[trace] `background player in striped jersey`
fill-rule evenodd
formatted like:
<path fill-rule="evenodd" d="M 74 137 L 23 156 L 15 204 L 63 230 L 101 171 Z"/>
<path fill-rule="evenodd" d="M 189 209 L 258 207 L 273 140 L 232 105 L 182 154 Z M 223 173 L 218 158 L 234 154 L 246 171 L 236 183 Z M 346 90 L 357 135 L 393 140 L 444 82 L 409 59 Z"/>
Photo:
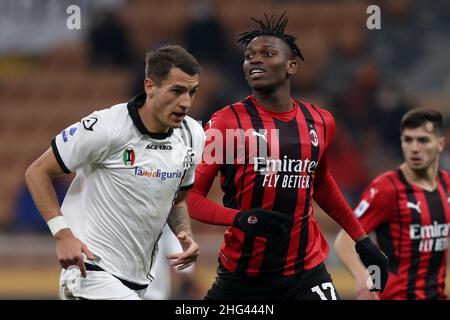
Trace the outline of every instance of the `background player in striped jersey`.
<path fill-rule="evenodd" d="M 387 277 L 387 259 L 367 236 L 342 195 L 328 169 L 327 162 L 327 151 L 332 142 L 335 129 L 334 119 L 329 112 L 306 102 L 293 100 L 290 95 L 292 78 L 297 71 L 296 57 L 303 58 L 293 36 L 284 33 L 288 18 L 284 14 L 277 22 L 273 16 L 257 21 L 259 29 L 241 34 L 238 42 L 245 46 L 243 70 L 253 93 L 244 100 L 228 106 L 216 112 L 206 126 L 207 141 L 202 162 L 196 171 L 196 180 L 188 198 L 188 206 L 191 217 L 206 223 L 229 226 L 219 253 L 218 277 L 206 296 L 207 299 L 339 299 L 323 261 L 327 258 L 328 246 L 313 216 L 312 207 L 312 198 L 356 240 L 361 257 L 366 265 L 378 265 Z M 214 178 L 220 170 L 221 186 L 225 193 L 223 206 L 214 203 L 206 198 Z"/>
<path fill-rule="evenodd" d="M 404 115 L 401 121 L 401 145 L 405 162 L 396 170 L 385 172 L 374 179 L 364 192 L 355 213 L 367 233 L 375 231 L 379 245 L 389 258 L 389 278 L 385 291 L 380 294 L 366 291 L 367 272 L 358 259 L 353 248 L 354 241 L 343 231 L 338 234 L 335 244 L 337 252 L 356 280 L 357 299 L 445 299 L 445 276 L 448 247 L 448 239 L 450 224 L 450 173 L 438 169 L 439 157 L 444 148 L 445 138 L 441 135 L 443 128 L 443 116 L 436 111 L 424 109 L 413 109 Z"/>
<path fill-rule="evenodd" d="M 172 265 L 182 269 L 194 263 L 198 256 L 198 245 L 193 239 L 185 201 L 187 191 L 193 184 L 196 164 L 203 149 L 204 135 L 202 127 L 193 119 L 186 115 L 194 100 L 199 83 L 200 66 L 194 57 L 179 46 L 166 46 L 147 54 L 144 86 L 145 92 L 128 101 L 94 113 L 64 130 L 52 140 L 51 147 L 29 167 L 26 173 L 26 181 L 37 207 L 48 224 L 55 238 L 57 258 L 63 268 L 60 279 L 60 294 L 63 299 L 141 299 L 152 277 L 150 270 L 157 254 L 157 244 L 166 222 L 178 238 L 184 251 L 170 255 Z M 52 183 L 52 177 L 76 171 L 76 176 L 69 189 L 60 208 Z"/>

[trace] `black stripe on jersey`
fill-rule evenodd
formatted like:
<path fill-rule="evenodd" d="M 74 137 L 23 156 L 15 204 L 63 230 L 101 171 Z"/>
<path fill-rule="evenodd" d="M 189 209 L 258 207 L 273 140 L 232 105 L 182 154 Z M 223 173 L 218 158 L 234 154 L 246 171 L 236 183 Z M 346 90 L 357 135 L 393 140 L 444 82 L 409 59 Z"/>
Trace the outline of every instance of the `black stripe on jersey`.
<path fill-rule="evenodd" d="M 236 209 L 240 209 L 239 201 L 238 203 L 237 198 L 237 188 L 235 182 L 236 171 L 236 167 L 232 164 L 225 164 L 221 166 L 220 170 L 222 177 L 225 177 L 225 180 L 222 182 L 221 187 L 224 190 L 223 203 L 225 207 Z"/>
<path fill-rule="evenodd" d="M 309 232 L 308 228 L 309 222 L 309 217 L 308 212 L 311 205 L 311 187 L 314 182 L 310 173 L 310 188 L 305 189 L 306 195 L 304 210 L 302 220 L 302 224 L 300 236 L 298 254 L 297 261 L 299 262 L 296 266 L 296 272 L 300 273 L 304 271 L 305 257 L 306 256 L 307 244 L 309 236 Z M 299 103 L 300 110 L 301 110 L 307 122 L 308 130 L 313 129 L 317 132 L 314 119 L 308 109 L 303 103 Z M 311 161 L 315 161 L 318 162 L 319 158 L 320 150 L 320 143 L 315 147 L 311 142 Z M 322 117 L 324 133 L 326 129 L 326 123 Z M 310 139 L 309 135 L 305 138 Z"/>
<path fill-rule="evenodd" d="M 318 111 L 316 106 L 312 104 L 311 105 L 313 108 L 319 115 L 321 119 L 323 124 L 324 124 L 324 145 L 327 146 L 327 132 L 326 128 L 325 121 L 321 113 Z M 298 102 L 297 100 L 297 104 L 300 104 L 299 100 Z"/>
<path fill-rule="evenodd" d="M 56 141 L 56 140 L 54 137 L 51 142 L 51 147 L 57 161 L 57 162 L 64 173 L 68 174 L 72 173 L 71 172 L 66 166 L 63 161 L 57 148 Z"/>
<path fill-rule="evenodd" d="M 240 208 L 242 207 L 242 193 L 243 195 L 245 175 L 247 169 L 248 159 L 246 158 L 244 162 L 244 166 L 243 173 L 241 179 L 241 189 L 239 193 L 236 192 L 237 196 L 235 197 L 240 196 L 240 198 L 239 200 L 235 199 L 237 200 Z M 238 125 L 239 129 L 243 130 L 243 128 L 241 122 L 237 113 L 233 105 L 232 104 L 230 108 L 235 115 Z M 242 140 L 245 146 L 245 137 L 242 137 Z M 236 169 L 235 172 L 233 173 L 236 173 Z M 237 157 L 237 152 L 236 155 Z"/>
<path fill-rule="evenodd" d="M 182 125 L 178 128 L 176 128 L 180 131 L 183 143 L 186 146 L 188 146 L 188 140 L 187 140 L 184 127 Z"/>
<path fill-rule="evenodd" d="M 409 271 L 408 277 L 407 292 L 407 300 L 415 300 L 416 298 L 415 290 L 416 286 L 417 276 L 420 260 L 420 253 L 419 251 L 420 239 L 416 240 L 411 240 L 411 253 Z M 406 191 L 407 201 L 416 204 L 417 200 L 414 194 L 414 190 L 413 189 L 400 169 L 396 171 L 401 182 L 405 187 Z M 417 224 L 421 225 L 421 219 L 419 214 L 411 209 L 410 208 L 411 216 L 411 224 Z"/>
<path fill-rule="evenodd" d="M 247 271 L 252 255 L 253 248 L 254 242 L 254 237 L 246 235 L 245 233 L 245 237 L 242 249 L 241 257 L 240 257 L 235 271 L 239 274 L 245 273 Z M 256 173 L 255 181 L 253 183 L 252 197 L 251 204 L 251 208 L 258 208 L 262 206 L 262 202 L 264 193 L 264 188 L 262 185 L 263 179 L 263 175 Z M 253 128 L 258 133 L 260 129 L 264 129 L 263 123 L 261 118 L 253 103 L 250 98 L 243 101 L 246 110 L 250 117 Z M 250 156 L 249 154 L 250 150 L 246 150 L 246 164 L 250 164 Z M 257 155 L 259 155 L 260 140 L 258 136 L 257 151 Z M 241 192 L 243 192 L 244 185 L 243 183 Z"/>
<path fill-rule="evenodd" d="M 193 140 L 192 133 L 188 125 L 186 120 L 183 120 L 182 124 L 187 132 L 188 133 L 189 139 L 187 142 L 188 142 L 188 146 L 192 148 L 193 146 Z"/>
<path fill-rule="evenodd" d="M 262 186 L 263 182 L 264 176 L 261 174 L 256 173 L 253 189 L 252 196 L 251 208 L 261 207 L 263 199 L 264 193 L 264 187 Z M 244 100 L 244 104 L 252 122 L 253 130 L 258 133 L 265 129 L 261 118 L 255 106 L 249 97 L 248 99 Z M 265 143 L 263 139 L 259 135 L 257 138 L 257 153 L 256 157 L 260 155 L 260 148 L 261 144 Z M 250 150 L 245 151 L 249 152 Z"/>
<path fill-rule="evenodd" d="M 396 274 L 398 273 L 398 260 L 395 256 L 395 252 L 393 242 L 392 232 L 390 222 L 386 222 L 378 226 L 375 231 L 377 239 L 381 249 L 386 255 L 389 259 L 388 267 L 390 271 Z"/>
<path fill-rule="evenodd" d="M 388 267 L 391 272 L 398 275 L 399 259 L 395 253 L 395 248 L 393 238 L 392 230 L 389 223 L 380 225 L 380 227 L 376 229 L 377 238 L 383 251 L 389 259 L 389 263 Z M 400 215 L 399 196 L 399 191 L 392 177 L 388 176 L 396 191 L 396 213 L 398 217 Z M 399 218 L 399 224 L 400 234 L 401 234 L 403 226 L 402 220 Z M 401 237 L 399 237 L 398 251 L 400 254 L 402 245 L 401 241 Z"/>
<path fill-rule="evenodd" d="M 186 191 L 192 188 L 194 184 L 191 184 L 186 186 L 182 186 L 178 189 L 181 191 Z"/>
<path fill-rule="evenodd" d="M 436 245 L 436 241 L 443 238 L 434 238 L 433 246 L 425 280 L 425 291 L 426 299 L 439 299 L 438 284 L 438 278 L 441 265 L 445 256 L 445 251 L 435 251 Z M 446 223 L 446 219 L 444 205 L 441 197 L 438 188 L 432 192 L 424 191 L 427 203 L 431 218 L 431 223 L 437 222 L 438 224 L 442 224 Z"/>

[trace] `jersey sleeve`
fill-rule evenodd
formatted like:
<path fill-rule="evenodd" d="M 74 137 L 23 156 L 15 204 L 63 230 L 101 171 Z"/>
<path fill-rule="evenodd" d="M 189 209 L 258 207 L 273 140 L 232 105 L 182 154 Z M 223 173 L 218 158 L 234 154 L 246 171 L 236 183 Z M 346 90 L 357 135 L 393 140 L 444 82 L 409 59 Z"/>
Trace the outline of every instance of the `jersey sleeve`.
<path fill-rule="evenodd" d="M 187 156 L 192 158 L 193 165 L 188 168 L 184 177 L 181 185 L 180 190 L 185 190 L 189 189 L 193 186 L 195 177 L 195 173 L 197 166 L 201 160 L 205 142 L 205 134 L 202 127 L 197 123 L 192 123 L 192 148 L 191 154 Z"/>
<path fill-rule="evenodd" d="M 106 122 L 99 112 L 95 112 L 72 125 L 61 131 L 51 142 L 52 149 L 59 165 L 66 174 L 75 171 L 86 163 L 100 163 L 107 158 L 110 139 L 107 128 Z"/>
<path fill-rule="evenodd" d="M 376 178 L 365 190 L 362 195 L 359 203 L 355 209 L 354 212 L 356 216 L 367 233 L 370 233 L 383 223 L 388 222 L 393 216 L 397 208 L 396 195 L 395 187 L 393 186 L 393 182 L 389 181 L 388 178 Z"/>

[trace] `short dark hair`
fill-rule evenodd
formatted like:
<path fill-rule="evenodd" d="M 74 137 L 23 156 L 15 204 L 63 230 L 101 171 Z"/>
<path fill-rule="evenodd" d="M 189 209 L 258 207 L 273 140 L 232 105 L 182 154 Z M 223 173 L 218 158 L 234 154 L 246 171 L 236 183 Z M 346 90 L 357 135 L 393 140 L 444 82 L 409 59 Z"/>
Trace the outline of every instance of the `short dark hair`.
<path fill-rule="evenodd" d="M 175 67 L 192 76 L 200 73 L 201 69 L 200 65 L 193 55 L 192 55 L 179 45 L 168 45 L 146 53 L 146 59 L 145 76 L 152 79 L 158 85 L 160 85 L 162 81 L 166 79 L 171 69 Z"/>
<path fill-rule="evenodd" d="M 441 113 L 432 109 L 416 108 L 409 111 L 403 116 L 401 120 L 400 127 L 401 133 L 406 128 L 413 129 L 417 128 L 421 126 L 427 122 L 433 123 L 434 132 L 440 136 L 444 126 L 444 122 L 443 117 Z"/>
<path fill-rule="evenodd" d="M 237 42 L 245 46 L 246 46 L 255 38 L 261 36 L 272 36 L 280 39 L 286 43 L 289 47 L 294 58 L 297 56 L 303 60 L 304 60 L 303 56 L 299 48 L 295 42 L 297 39 L 296 37 L 290 34 L 285 33 L 285 29 L 288 21 L 286 14 L 286 12 L 284 12 L 275 24 L 275 16 L 272 14 L 269 18 L 266 13 L 264 13 L 265 21 L 251 17 L 252 20 L 258 24 L 259 28 L 251 31 L 245 32 L 240 34 Z"/>

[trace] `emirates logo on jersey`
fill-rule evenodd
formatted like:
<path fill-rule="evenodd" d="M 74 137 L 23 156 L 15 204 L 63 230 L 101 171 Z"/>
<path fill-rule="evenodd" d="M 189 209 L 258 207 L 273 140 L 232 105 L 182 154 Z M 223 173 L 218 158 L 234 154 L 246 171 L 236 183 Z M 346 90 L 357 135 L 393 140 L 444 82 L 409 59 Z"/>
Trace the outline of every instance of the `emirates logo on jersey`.
<path fill-rule="evenodd" d="M 124 151 L 122 157 L 123 163 L 127 166 L 133 166 L 135 162 L 135 153 L 132 147 L 127 147 Z"/>

